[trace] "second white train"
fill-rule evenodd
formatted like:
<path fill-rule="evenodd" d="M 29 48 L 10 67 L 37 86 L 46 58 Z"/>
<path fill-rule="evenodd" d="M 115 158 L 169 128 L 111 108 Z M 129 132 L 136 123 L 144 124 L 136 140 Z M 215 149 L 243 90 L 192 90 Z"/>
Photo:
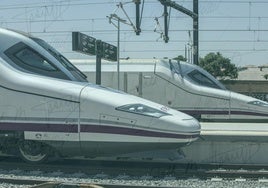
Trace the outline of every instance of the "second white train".
<path fill-rule="evenodd" d="M 184 62 L 180 62 L 172 60 L 131 60 L 131 59 L 121 63 L 120 68 L 120 89 L 124 91 L 159 103 L 167 106 L 171 108 L 179 110 L 195 117 L 202 122 L 247 123 L 268 123 L 268 103 L 255 98 L 244 95 L 227 90 L 221 83 L 205 70 L 195 65 Z M 108 63 L 102 63 L 102 84 L 106 86 L 117 88 L 117 69 L 116 64 Z M 83 60 L 73 60 L 80 70 L 84 72 L 93 83 L 95 75 L 95 64 L 87 62 Z"/>

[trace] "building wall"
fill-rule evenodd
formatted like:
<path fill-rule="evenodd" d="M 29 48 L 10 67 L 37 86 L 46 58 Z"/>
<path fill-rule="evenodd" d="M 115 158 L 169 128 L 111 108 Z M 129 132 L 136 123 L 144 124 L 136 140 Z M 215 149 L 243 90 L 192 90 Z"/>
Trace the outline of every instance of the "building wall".
<path fill-rule="evenodd" d="M 240 80 L 224 80 L 226 81 L 221 81 L 226 87 L 228 89 L 232 91 L 233 91 L 251 96 L 262 100 L 268 101 L 268 81 L 264 80 L 262 81 L 258 81 Z"/>

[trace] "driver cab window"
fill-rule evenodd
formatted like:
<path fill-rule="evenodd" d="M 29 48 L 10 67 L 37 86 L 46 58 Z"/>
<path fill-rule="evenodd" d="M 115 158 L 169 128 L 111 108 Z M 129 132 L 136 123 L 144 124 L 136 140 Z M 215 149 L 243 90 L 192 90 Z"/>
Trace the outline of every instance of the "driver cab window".
<path fill-rule="evenodd" d="M 27 66 L 36 68 L 41 70 L 48 71 L 56 71 L 57 69 L 56 67 L 51 64 L 45 59 L 41 57 L 41 56 L 30 49 L 28 48 L 24 48 L 15 54 L 16 58 L 18 58 L 23 63 Z"/>
<path fill-rule="evenodd" d="M 206 76 L 200 72 L 196 70 L 193 71 L 188 74 L 188 75 L 192 80 L 193 81 L 197 84 L 208 87 L 219 89 L 222 89 L 219 86 Z"/>
<path fill-rule="evenodd" d="M 7 50 L 6 49 L 5 54 L 9 57 L 12 62 L 10 62 L 11 65 L 20 70 L 25 72 L 51 77 L 68 80 L 70 80 L 70 78 L 64 73 L 59 69 L 51 62 L 49 60 L 33 49 L 25 44 L 21 42 L 20 42 L 11 47 Z"/>

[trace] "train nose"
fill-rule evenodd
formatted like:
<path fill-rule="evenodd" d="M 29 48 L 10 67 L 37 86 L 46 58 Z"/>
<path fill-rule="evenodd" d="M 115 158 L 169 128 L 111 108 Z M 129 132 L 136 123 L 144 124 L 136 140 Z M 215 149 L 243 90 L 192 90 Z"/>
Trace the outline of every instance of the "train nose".
<path fill-rule="evenodd" d="M 159 128 L 168 132 L 176 133 L 180 134 L 189 135 L 194 135 L 198 137 L 200 134 L 201 127 L 199 122 L 194 118 L 183 113 L 179 114 L 176 113 L 176 114 L 171 115 L 163 116 L 158 119 L 158 121 L 153 122 L 153 126 L 156 128 Z"/>
<path fill-rule="evenodd" d="M 200 130 L 201 128 L 200 124 L 195 118 L 191 117 L 183 118 L 179 118 L 175 116 L 168 116 L 164 118 L 166 119 L 162 119 L 167 123 L 167 130 L 173 131 L 176 132 L 192 133 L 196 134 L 200 134 Z"/>
<path fill-rule="evenodd" d="M 181 140 L 185 141 L 183 142 L 188 144 L 198 139 L 200 135 L 201 128 L 200 124 L 195 118 L 191 117 L 181 118 L 178 116 L 174 116 L 170 115 L 172 116 L 164 116 L 160 118 L 162 126 L 162 130 L 163 129 L 169 133 L 171 133 L 179 136 L 177 138 Z"/>
<path fill-rule="evenodd" d="M 186 131 L 191 132 L 195 133 L 193 132 L 195 132 L 199 134 L 200 134 L 201 126 L 199 122 L 194 118 L 190 118 L 192 119 L 183 119 L 182 122 L 182 126 L 185 127 Z"/>
<path fill-rule="evenodd" d="M 192 142 L 197 140 L 199 138 L 201 129 L 200 123 L 194 118 L 192 117 L 184 119 L 179 118 L 172 116 L 169 121 L 171 121 L 169 125 L 167 126 L 167 130 L 171 131 L 174 133 L 182 135 L 182 136 L 186 141 L 187 139 L 188 144 Z M 175 121 L 177 123 L 174 123 Z M 171 123 L 172 121 L 173 123 Z"/>

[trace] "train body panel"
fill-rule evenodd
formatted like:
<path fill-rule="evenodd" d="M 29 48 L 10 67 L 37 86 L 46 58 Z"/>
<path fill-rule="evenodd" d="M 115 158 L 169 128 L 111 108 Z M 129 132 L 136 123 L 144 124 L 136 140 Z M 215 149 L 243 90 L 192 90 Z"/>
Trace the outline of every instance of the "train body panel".
<path fill-rule="evenodd" d="M 26 74 L 15 71 L 11 71 L 4 66 L 4 61 L 1 60 L 0 99 L 0 129 L 5 135 L 6 132 L 20 134 L 26 140 L 33 140 L 47 143 L 49 145 L 59 150 L 63 151 L 63 148 L 70 147 L 65 151 L 72 150 L 76 150 L 80 149 L 78 128 L 79 118 L 79 98 L 80 92 L 85 85 L 86 84 L 74 84 L 70 82 L 66 83 L 58 79 L 48 79 L 36 75 L 32 75 L 31 78 Z M 72 146 L 66 141 L 74 141 L 77 143 Z M 6 74 L 7 71 L 10 74 Z"/>
<path fill-rule="evenodd" d="M 56 50 L 40 39 L 13 31 L 0 29 L 0 53 L 0 148 L 7 151 L 11 148 L 17 148 L 23 159 L 29 162 L 43 162 L 52 151 L 65 155 L 78 156 L 84 155 L 92 157 L 164 149 L 175 149 L 198 139 L 200 132 L 200 126 L 197 120 L 188 115 L 159 104 L 118 91 L 88 83 L 85 75 L 74 66 Z"/>
<path fill-rule="evenodd" d="M 168 60 L 127 60 L 121 62 L 120 68 L 121 72 L 120 74 L 121 90 L 156 102 L 162 104 L 171 108 L 179 110 L 197 118 L 198 120 L 207 122 L 249 122 L 253 123 L 264 122 L 268 122 L 268 103 L 263 101 L 227 90 L 222 84 L 211 75 L 201 68 L 195 65 L 187 63 Z M 117 79 L 116 64 L 102 63 L 102 85 L 110 87 L 117 88 Z M 94 63 L 87 63 L 83 60 L 73 60 L 72 62 L 78 66 L 84 73 L 88 75 L 88 79 L 94 83 L 95 71 Z"/>
<path fill-rule="evenodd" d="M 151 107 L 157 109 L 161 109 L 167 113 L 176 114 L 181 117 L 174 121 L 170 116 L 166 120 L 164 116 L 159 118 L 163 121 L 160 124 L 159 119 L 145 115 L 141 118 L 139 114 L 132 114 L 128 112 L 114 111 L 114 106 L 124 106 L 124 104 L 136 104 L 138 98 L 119 91 L 104 88 L 100 86 L 95 86 L 93 87 L 84 89 L 81 94 L 80 132 L 80 140 L 83 153 L 89 152 L 94 149 L 96 153 L 101 152 L 103 155 L 111 150 L 121 152 L 125 149 L 128 150 L 129 147 L 137 148 L 141 151 L 145 151 L 149 149 L 148 147 L 154 143 L 155 143 L 155 149 L 160 149 L 173 147 L 177 144 L 178 147 L 186 141 L 185 139 L 187 139 L 189 143 L 197 139 L 189 137 L 189 136 L 194 133 L 190 128 L 189 123 L 184 124 L 188 119 L 190 123 L 193 121 L 192 117 L 173 110 L 169 109 L 162 105 L 156 104 L 143 99 L 138 99 L 142 103 L 146 102 Z M 180 130 L 175 128 L 173 122 L 176 121 L 180 126 Z M 112 147 L 115 142 L 125 147 Z M 95 106 L 99 109 L 97 110 L 88 107 L 90 106 Z M 99 150 L 102 150 L 97 152 L 96 145 L 99 145 Z M 91 144 L 96 141 L 96 144 Z M 107 147 L 104 152 L 104 147 Z"/>

